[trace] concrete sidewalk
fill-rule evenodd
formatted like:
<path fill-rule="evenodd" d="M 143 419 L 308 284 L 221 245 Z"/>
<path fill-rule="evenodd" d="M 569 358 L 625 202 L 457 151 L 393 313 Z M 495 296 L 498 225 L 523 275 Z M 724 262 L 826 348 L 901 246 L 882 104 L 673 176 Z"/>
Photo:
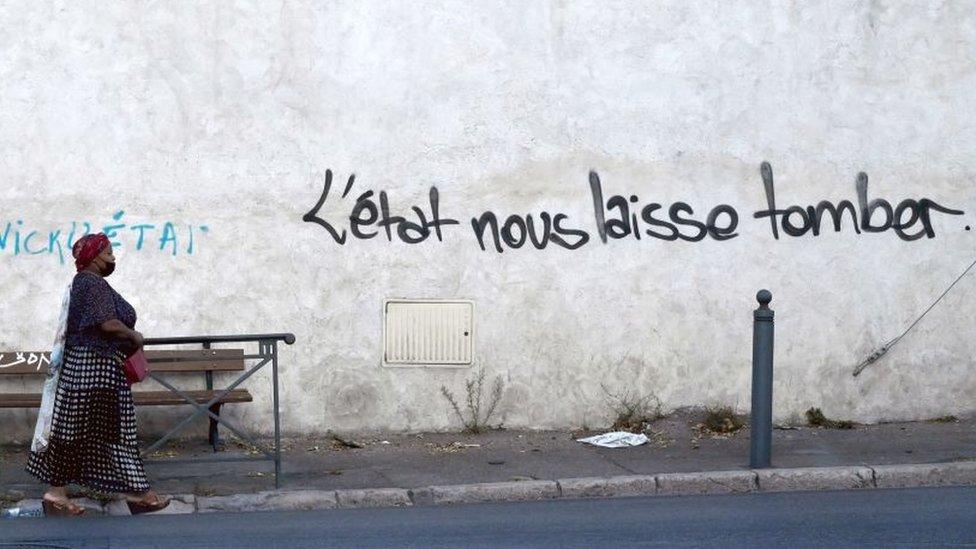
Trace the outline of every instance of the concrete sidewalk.
<path fill-rule="evenodd" d="M 699 428 L 700 414 L 683 411 L 653 424 L 650 444 L 635 448 L 611 450 L 582 445 L 574 439 L 593 433 L 494 431 L 478 435 L 428 434 L 341 437 L 363 447 L 351 448 L 330 437 L 290 438 L 283 442 L 282 491 L 275 491 L 271 467 L 252 463 L 226 463 L 191 465 L 151 464 L 147 468 L 156 490 L 181 496 L 176 512 L 430 504 L 572 497 L 697 493 L 738 491 L 903 486 L 976 483 L 976 421 L 913 422 L 858 426 L 851 430 L 808 428 L 774 430 L 773 471 L 748 471 L 748 428 L 729 435 L 713 434 Z M 44 489 L 22 470 L 26 451 L 22 446 L 6 446 L 0 477 L 0 495 L 7 491 L 6 500 L 38 498 Z M 202 441 L 182 441 L 165 450 L 162 457 L 206 455 L 209 451 Z M 231 441 L 223 453 L 247 455 L 248 449 Z M 124 512 L 118 504 L 107 507 L 110 512 Z M 95 512 L 102 507 L 90 501 Z"/>

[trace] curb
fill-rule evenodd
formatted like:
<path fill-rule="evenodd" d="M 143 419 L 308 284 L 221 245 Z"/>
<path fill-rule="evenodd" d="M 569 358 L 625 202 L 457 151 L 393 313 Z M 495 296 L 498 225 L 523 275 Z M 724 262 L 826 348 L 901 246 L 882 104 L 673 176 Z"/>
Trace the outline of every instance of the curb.
<path fill-rule="evenodd" d="M 531 480 L 447 486 L 432 486 L 411 491 L 414 500 L 420 505 L 440 505 L 470 503 L 529 501 L 560 498 L 560 490 L 557 481 L 549 481 Z"/>
<path fill-rule="evenodd" d="M 738 470 L 606 477 L 591 477 L 426 487 L 410 490 L 395 488 L 338 490 L 286 490 L 213 497 L 196 497 L 192 495 L 173 495 L 171 505 L 159 514 L 303 510 L 393 507 L 616 497 L 687 495 L 769 492 L 976 485 L 976 461 L 949 463 Z M 91 515 L 129 515 L 124 502 L 114 501 L 104 505 L 88 499 L 73 500 L 85 506 Z M 40 508 L 40 500 L 22 500 L 15 505 L 25 509 Z"/>

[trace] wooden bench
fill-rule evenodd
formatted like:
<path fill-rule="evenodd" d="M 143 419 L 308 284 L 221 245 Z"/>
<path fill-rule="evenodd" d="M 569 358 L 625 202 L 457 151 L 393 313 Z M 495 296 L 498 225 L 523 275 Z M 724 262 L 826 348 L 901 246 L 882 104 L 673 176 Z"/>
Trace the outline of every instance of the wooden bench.
<path fill-rule="evenodd" d="M 242 372 L 245 368 L 244 349 L 198 349 L 194 350 L 145 350 L 151 373 L 176 373 L 205 374 L 205 389 L 183 391 L 186 395 L 199 402 L 208 402 L 223 391 L 213 389 L 213 372 Z M 50 352 L 0 352 L 0 380 L 12 376 L 25 376 L 37 379 L 39 388 L 43 381 L 50 359 Z M 154 391 L 140 391 L 136 384 L 133 391 L 133 398 L 135 406 L 188 405 L 185 399 L 170 390 Z M 0 408 L 38 408 L 41 402 L 41 392 L 31 393 L 0 393 Z M 245 389 L 233 389 L 209 408 L 214 415 L 219 416 L 222 405 L 230 403 L 244 403 L 253 401 L 251 394 Z M 210 424 L 208 440 L 216 453 L 219 443 L 218 421 L 209 417 Z"/>

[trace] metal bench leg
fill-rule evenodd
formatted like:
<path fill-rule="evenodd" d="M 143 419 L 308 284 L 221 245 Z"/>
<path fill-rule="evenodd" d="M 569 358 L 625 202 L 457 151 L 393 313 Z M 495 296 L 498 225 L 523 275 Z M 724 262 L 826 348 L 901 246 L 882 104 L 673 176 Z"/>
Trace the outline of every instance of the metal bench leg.
<path fill-rule="evenodd" d="M 219 438 L 218 423 L 214 418 L 209 418 L 209 433 L 208 440 L 212 447 L 214 452 L 217 452 L 220 442 Z M 222 404 L 218 403 L 210 406 L 210 411 L 219 417 Z"/>

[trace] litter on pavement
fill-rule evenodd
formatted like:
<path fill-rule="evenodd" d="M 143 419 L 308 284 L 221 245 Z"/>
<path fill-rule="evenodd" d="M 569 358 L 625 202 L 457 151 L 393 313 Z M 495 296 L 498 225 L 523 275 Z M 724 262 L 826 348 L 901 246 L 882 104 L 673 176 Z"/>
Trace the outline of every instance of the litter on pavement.
<path fill-rule="evenodd" d="M 615 431 L 580 439 L 576 441 L 584 443 L 606 448 L 619 448 L 639 446 L 648 442 L 648 437 L 643 434 L 636 434 L 623 431 Z"/>

